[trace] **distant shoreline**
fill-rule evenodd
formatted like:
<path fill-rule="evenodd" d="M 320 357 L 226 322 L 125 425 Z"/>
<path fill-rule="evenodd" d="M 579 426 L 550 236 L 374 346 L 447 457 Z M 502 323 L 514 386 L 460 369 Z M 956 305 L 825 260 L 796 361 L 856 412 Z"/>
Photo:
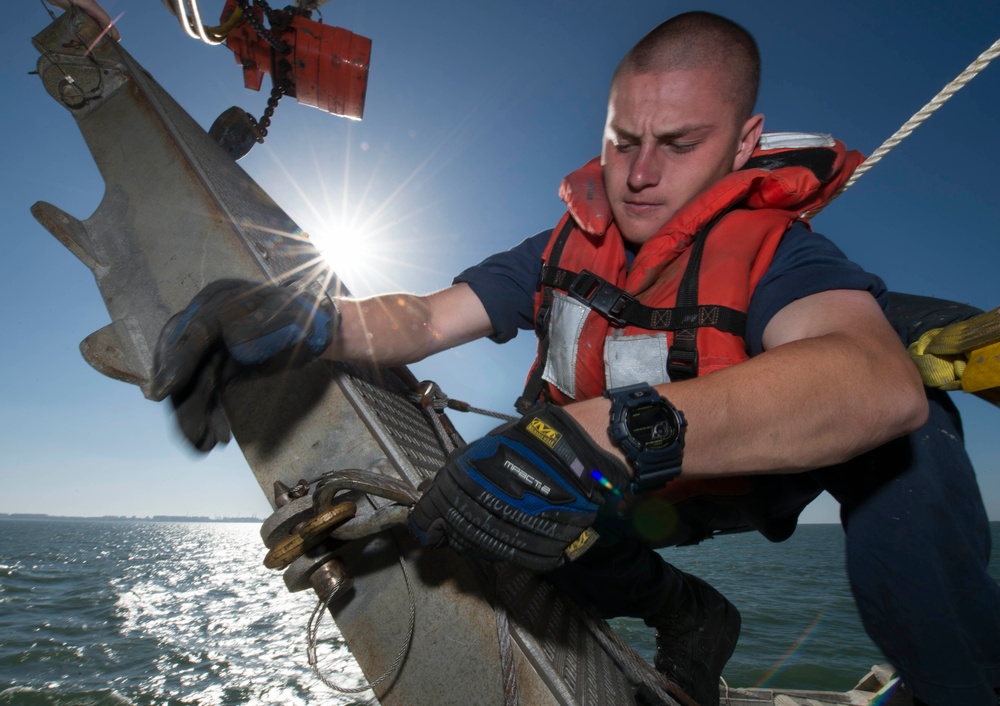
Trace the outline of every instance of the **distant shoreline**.
<path fill-rule="evenodd" d="M 255 517 L 221 517 L 213 518 L 204 516 L 158 515 L 144 517 L 115 515 L 95 516 L 74 516 L 52 515 L 40 513 L 0 513 L 0 520 L 35 521 L 50 520 L 100 522 L 162 522 L 185 523 L 252 523 L 261 524 L 263 519 Z M 799 527 L 811 526 L 836 525 L 840 523 L 804 523 L 799 523 Z M 989 519 L 989 525 L 1000 524 L 1000 520 Z"/>
<path fill-rule="evenodd" d="M 51 515 L 39 513 L 0 513 L 0 520 L 17 520 L 21 521 L 42 520 L 104 521 L 109 522 L 161 522 L 212 523 L 255 523 L 260 524 L 262 520 L 256 517 L 222 517 L 214 518 L 202 516 L 156 515 L 148 517 L 109 515 L 92 517 L 84 516 L 71 516 Z"/>

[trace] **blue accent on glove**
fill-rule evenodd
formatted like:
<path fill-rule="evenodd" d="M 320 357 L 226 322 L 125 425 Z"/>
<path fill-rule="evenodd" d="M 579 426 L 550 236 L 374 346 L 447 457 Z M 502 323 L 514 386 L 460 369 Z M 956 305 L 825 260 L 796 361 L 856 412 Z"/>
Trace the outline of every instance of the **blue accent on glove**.
<path fill-rule="evenodd" d="M 317 296 L 308 290 L 231 279 L 214 281 L 199 292 L 185 309 L 171 318 L 163 328 L 155 350 L 151 396 L 155 399 L 171 398 L 182 432 L 198 450 L 208 451 L 218 443 L 226 443 L 230 437 L 229 425 L 221 406 L 221 391 L 234 378 L 241 375 L 259 375 L 302 366 L 318 357 L 330 344 L 339 323 L 339 313 L 332 299 L 324 295 Z"/>
<path fill-rule="evenodd" d="M 553 504 L 543 497 L 529 492 L 520 497 L 516 497 L 506 492 L 473 467 L 472 461 L 485 459 L 498 453 L 501 446 L 506 446 L 521 455 L 545 476 L 546 480 L 563 488 L 573 499 L 572 503 L 559 505 L 560 510 L 569 512 L 590 513 L 596 512 L 599 506 L 589 499 L 575 486 L 564 480 L 560 472 L 525 445 L 501 435 L 490 435 L 478 441 L 457 458 L 457 463 L 470 479 L 483 487 L 497 497 L 502 499 L 512 507 L 531 515 L 536 515 L 552 510 Z"/>
<path fill-rule="evenodd" d="M 443 469 L 437 473 L 409 516 L 410 529 L 424 547 L 452 546 L 457 552 L 492 561 L 509 561 L 536 571 L 552 570 L 567 560 L 567 550 L 592 524 L 609 498 L 616 503 L 629 480 L 627 470 L 616 458 L 602 450 L 564 410 L 544 404 L 517 421 L 503 426 L 467 447 L 452 453 Z M 608 481 L 610 489 L 594 476 Z"/>
<path fill-rule="evenodd" d="M 237 343 L 229 346 L 229 354 L 241 364 L 251 366 L 262 364 L 297 346 L 305 346 L 313 357 L 318 357 L 330 345 L 333 326 L 333 317 L 323 308 L 317 308 L 315 300 L 302 300 L 297 296 L 288 306 L 301 308 L 299 313 L 288 312 L 296 318 L 277 329 L 265 332 L 258 336 L 242 343 Z"/>

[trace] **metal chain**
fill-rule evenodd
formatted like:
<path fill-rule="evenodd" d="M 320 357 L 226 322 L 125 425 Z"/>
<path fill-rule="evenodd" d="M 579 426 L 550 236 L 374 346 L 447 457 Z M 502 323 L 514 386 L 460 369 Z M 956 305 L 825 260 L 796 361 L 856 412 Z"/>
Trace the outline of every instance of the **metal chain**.
<path fill-rule="evenodd" d="M 254 0 L 255 4 L 262 9 L 272 27 L 278 24 L 280 24 L 283 19 L 278 11 L 273 10 L 266 0 Z"/>
<path fill-rule="evenodd" d="M 278 55 L 285 57 L 291 52 L 292 47 L 274 34 L 273 30 L 283 31 L 289 26 L 292 17 L 299 15 L 310 18 L 311 11 L 290 6 L 284 10 L 277 11 L 272 9 L 266 0 L 237 0 L 246 20 L 260 37 L 265 40 Z M 257 143 L 263 144 L 275 111 L 282 97 L 290 93 L 293 87 L 288 77 L 291 70 L 283 58 L 272 69 L 272 88 L 264 112 L 259 120 L 248 114 L 251 129 Z M 266 16 L 271 27 L 266 28 L 260 18 L 250 10 L 251 3 L 260 8 Z M 279 80 L 278 75 L 283 75 Z"/>
<path fill-rule="evenodd" d="M 276 108 L 281 98 L 289 92 L 291 88 L 291 83 L 286 77 L 279 81 L 275 81 L 274 83 L 264 111 L 259 120 L 248 114 L 249 122 L 255 138 L 258 143 L 263 144 L 265 138 Z"/>
<path fill-rule="evenodd" d="M 272 27 L 276 24 L 281 24 L 281 22 L 277 22 L 270 16 L 274 13 L 267 4 L 261 0 L 238 0 L 238 4 L 243 12 L 244 19 L 249 23 L 256 33 L 270 45 L 275 51 L 283 56 L 287 55 L 291 51 L 291 47 L 286 43 L 277 38 L 268 28 L 266 28 L 256 14 L 250 11 L 251 1 L 261 7 L 267 15 Z"/>

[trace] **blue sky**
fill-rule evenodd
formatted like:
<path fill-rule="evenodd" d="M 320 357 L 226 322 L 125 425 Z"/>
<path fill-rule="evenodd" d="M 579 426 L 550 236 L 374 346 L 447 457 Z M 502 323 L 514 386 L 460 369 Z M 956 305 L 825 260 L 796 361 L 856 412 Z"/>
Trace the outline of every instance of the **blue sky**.
<path fill-rule="evenodd" d="M 868 154 L 1000 35 L 1000 3 L 985 0 L 962 2 L 634 2 L 547 0 L 493 4 L 440 0 L 338 0 L 325 7 L 324 19 L 374 40 L 365 119 L 359 124 L 284 100 L 266 142 L 240 163 L 325 250 L 353 293 L 436 290 L 464 267 L 555 223 L 560 214 L 559 179 L 599 151 L 608 80 L 620 56 L 653 25 L 678 12 L 702 7 L 734 18 L 757 36 L 765 60 L 759 106 L 769 130 L 827 131 Z M 49 22 L 38 1 L 21 0 L 0 28 L 0 86 L 7 106 L 0 117 L 4 145 L 0 192 L 5 270 L 0 280 L 0 473 L 4 486 L 0 511 L 90 515 L 266 515 L 269 509 L 235 445 L 202 458 L 185 449 L 176 436 L 166 406 L 145 401 L 138 389 L 103 377 L 82 361 L 77 343 L 109 320 L 90 272 L 30 217 L 30 204 L 43 199 L 84 220 L 96 209 L 105 188 L 71 116 L 47 95 L 32 71 L 37 58 L 29 38 Z M 957 299 L 988 309 L 1000 304 L 995 265 L 1000 261 L 1000 202 L 994 166 L 1000 156 L 1000 66 L 991 66 L 813 223 L 863 266 L 879 274 L 896 290 Z M 124 45 L 204 127 L 231 104 L 261 115 L 267 95 L 246 91 L 232 53 L 188 40 L 159 1 L 105 0 L 104 7 L 119 20 Z M 529 334 L 509 344 L 476 343 L 415 366 L 418 377 L 436 379 L 452 397 L 509 412 L 535 348 Z M 1000 520 L 1000 409 L 958 394 L 972 455 L 992 520 Z M 837 521 L 834 503 L 821 500 L 805 515 L 811 521 Z M 492 422 L 460 419 L 467 437 L 484 432 Z M 203 12 L 214 17 L 223 1 L 203 0 Z"/>

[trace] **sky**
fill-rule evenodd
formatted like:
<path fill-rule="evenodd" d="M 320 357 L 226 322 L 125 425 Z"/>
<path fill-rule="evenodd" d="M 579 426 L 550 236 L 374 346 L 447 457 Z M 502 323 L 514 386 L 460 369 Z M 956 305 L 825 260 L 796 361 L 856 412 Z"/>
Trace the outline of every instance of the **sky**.
<path fill-rule="evenodd" d="M 764 58 L 759 108 L 768 131 L 828 132 L 867 155 L 1000 36 L 1000 3 L 990 0 L 945 3 L 922 0 L 752 3 L 577 0 L 488 3 L 447 0 L 337 0 L 323 9 L 323 20 L 373 39 L 365 118 L 355 123 L 285 99 L 277 109 L 267 141 L 239 163 L 316 242 L 355 295 L 444 288 L 465 267 L 555 224 L 561 214 L 557 191 L 561 178 L 599 152 L 610 75 L 621 56 L 650 28 L 681 10 L 706 9 L 731 17 L 755 34 Z M 265 517 L 270 510 L 235 444 L 203 457 L 180 442 L 167 406 L 145 400 L 137 388 L 101 376 L 82 359 L 77 344 L 109 320 L 91 273 L 31 217 L 31 204 L 45 200 L 84 220 L 97 208 L 105 188 L 71 116 L 48 96 L 33 71 L 38 57 L 29 40 L 50 21 L 39 0 L 16 0 L 22 6 L 0 25 L 0 89 L 7 105 L 0 115 L 4 143 L 0 187 L 4 273 L 0 278 L 0 513 L 149 516 L 154 514 Z M 1000 66 L 992 65 L 814 221 L 814 228 L 833 239 L 853 260 L 883 277 L 892 289 L 962 301 L 987 309 L 1000 304 L 995 265 L 1000 261 L 1000 202 L 995 165 L 1000 159 Z M 124 46 L 206 130 L 218 114 L 234 104 L 260 116 L 268 94 L 246 90 L 231 51 L 189 40 L 159 1 L 104 0 L 103 5 L 118 22 Z M 535 349 L 530 331 L 505 346 L 481 341 L 412 366 L 419 379 L 435 379 L 451 397 L 509 413 Z M 991 519 L 1000 521 L 1000 409 L 957 392 L 971 454 Z M 804 521 L 837 522 L 836 504 L 822 498 L 805 512 Z M 452 413 L 467 439 L 484 433 L 494 422 Z M 213 18 L 223 0 L 203 0 L 202 12 Z"/>

